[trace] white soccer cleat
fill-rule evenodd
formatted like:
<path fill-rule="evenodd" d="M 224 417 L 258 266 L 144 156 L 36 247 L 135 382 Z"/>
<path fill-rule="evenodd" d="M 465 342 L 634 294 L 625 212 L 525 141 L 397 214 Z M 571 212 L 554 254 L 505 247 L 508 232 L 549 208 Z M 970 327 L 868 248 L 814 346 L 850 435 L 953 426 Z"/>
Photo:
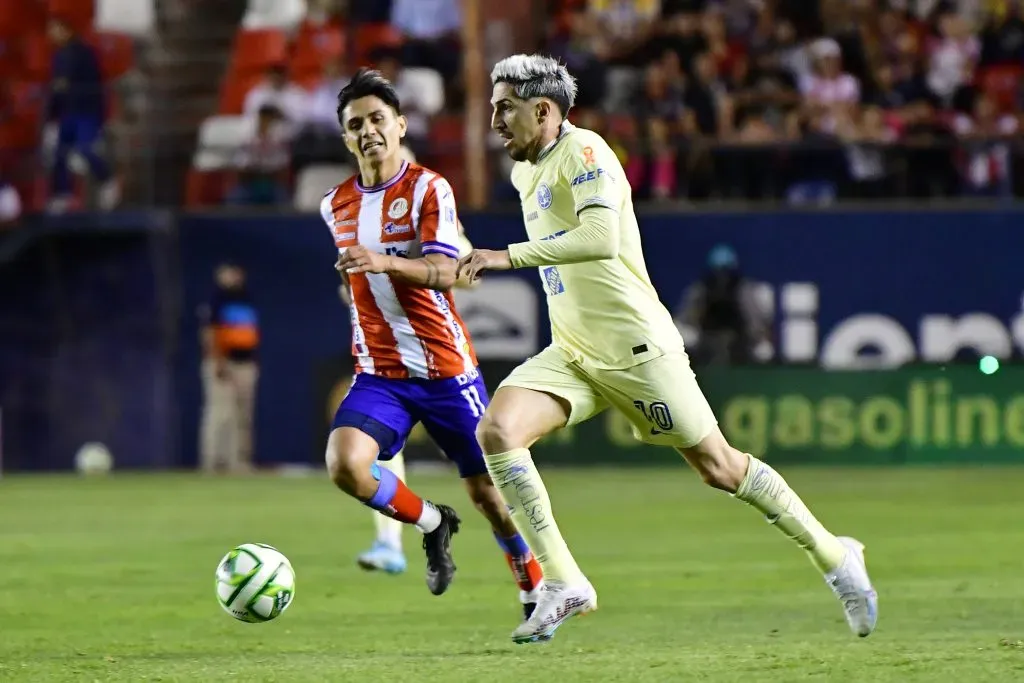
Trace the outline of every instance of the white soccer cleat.
<path fill-rule="evenodd" d="M 521 624 L 512 634 L 513 641 L 518 644 L 550 640 L 558 628 L 569 618 L 597 610 L 597 595 L 593 587 L 586 579 L 582 583 L 570 586 L 554 581 L 546 581 L 541 588 L 539 598 L 532 615 Z"/>
<path fill-rule="evenodd" d="M 878 597 L 867 573 L 864 555 L 864 545 L 855 539 L 848 537 L 838 537 L 839 541 L 848 549 L 839 568 L 824 575 L 826 582 L 842 603 L 847 622 L 854 633 L 861 637 L 869 636 L 876 627 L 878 616 Z"/>

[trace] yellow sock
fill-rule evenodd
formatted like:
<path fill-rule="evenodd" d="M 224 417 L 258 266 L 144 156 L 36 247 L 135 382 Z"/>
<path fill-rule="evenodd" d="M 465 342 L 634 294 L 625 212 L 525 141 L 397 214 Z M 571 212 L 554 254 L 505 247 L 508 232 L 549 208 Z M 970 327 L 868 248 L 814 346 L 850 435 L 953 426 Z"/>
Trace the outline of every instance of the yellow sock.
<path fill-rule="evenodd" d="M 398 550 L 402 550 L 402 534 L 405 524 L 399 521 L 378 512 L 373 511 L 374 521 L 377 535 L 376 540 Z M 406 476 L 404 456 L 401 451 L 388 461 L 378 461 L 378 465 L 393 472 L 400 481 L 405 482 Z"/>
<path fill-rule="evenodd" d="M 503 453 L 485 456 L 488 471 L 509 510 L 517 529 L 527 543 L 542 568 L 545 579 L 574 584 L 581 582 L 584 577 L 566 544 L 553 517 L 549 496 L 535 466 L 528 449 L 522 448 Z"/>
<path fill-rule="evenodd" d="M 824 573 L 836 569 L 841 562 L 846 550 L 833 534 L 826 530 L 782 477 L 772 467 L 748 454 L 749 461 L 747 473 L 733 497 L 747 503 L 763 513 L 769 521 L 805 550 L 816 567 Z"/>

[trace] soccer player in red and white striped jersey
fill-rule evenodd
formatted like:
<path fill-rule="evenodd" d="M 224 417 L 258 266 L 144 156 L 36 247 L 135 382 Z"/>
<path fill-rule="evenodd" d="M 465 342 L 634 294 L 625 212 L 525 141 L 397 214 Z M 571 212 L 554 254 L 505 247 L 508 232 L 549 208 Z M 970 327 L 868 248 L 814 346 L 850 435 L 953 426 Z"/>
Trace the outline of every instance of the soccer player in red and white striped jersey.
<path fill-rule="evenodd" d="M 539 564 L 515 528 L 508 509 L 489 476 L 474 432 L 489 401 L 469 335 L 457 312 L 451 294 L 459 251 L 458 216 L 453 192 L 445 178 L 421 166 L 401 160 L 400 149 L 406 125 L 394 87 L 376 71 L 362 69 L 340 93 L 338 111 L 346 145 L 358 161 L 359 174 L 326 193 L 320 209 L 338 248 L 337 268 L 349 289 L 355 378 L 334 419 L 326 456 L 331 479 L 339 488 L 382 513 L 418 528 L 424 535 L 428 588 L 438 596 L 448 588 L 455 570 L 449 541 L 461 522 L 451 507 L 431 503 L 412 492 L 393 472 L 376 464 L 400 451 L 411 428 L 419 421 L 459 471 L 472 501 L 491 524 L 519 585 L 524 611 L 531 612 L 542 577 Z M 531 504 L 526 491 L 520 504 Z"/>

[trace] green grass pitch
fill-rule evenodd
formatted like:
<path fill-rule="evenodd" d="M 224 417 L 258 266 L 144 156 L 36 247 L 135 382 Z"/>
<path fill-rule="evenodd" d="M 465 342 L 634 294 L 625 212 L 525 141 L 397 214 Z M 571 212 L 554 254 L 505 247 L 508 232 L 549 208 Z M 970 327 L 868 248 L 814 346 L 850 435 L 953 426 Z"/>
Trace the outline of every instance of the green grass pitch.
<path fill-rule="evenodd" d="M 360 572 L 352 559 L 372 539 L 368 511 L 335 491 L 321 478 L 204 479 L 185 475 L 117 476 L 94 479 L 10 476 L 0 482 L 0 681 L 222 681 L 336 682 L 378 680 L 457 683 L 705 681 L 755 683 L 813 680 L 845 683 L 1023 681 L 1024 669 L 1024 469 L 781 469 L 829 528 L 863 539 L 881 601 L 879 629 L 869 639 L 857 639 L 847 629 L 837 602 L 803 555 L 748 507 L 703 487 L 683 466 L 673 470 L 551 470 L 545 474 L 563 532 L 599 592 L 600 611 L 565 625 L 549 645 L 513 646 L 508 637 L 520 617 L 511 579 L 482 519 L 471 511 L 453 472 L 412 473 L 413 488 L 460 509 L 465 525 L 453 544 L 459 571 L 450 592 L 438 599 L 426 591 L 417 534 L 406 533 L 411 571 L 397 578 Z M 234 621 L 217 606 L 213 587 L 215 565 L 229 548 L 246 541 L 271 543 L 291 558 L 297 573 L 296 601 L 279 620 L 255 626 Z"/>

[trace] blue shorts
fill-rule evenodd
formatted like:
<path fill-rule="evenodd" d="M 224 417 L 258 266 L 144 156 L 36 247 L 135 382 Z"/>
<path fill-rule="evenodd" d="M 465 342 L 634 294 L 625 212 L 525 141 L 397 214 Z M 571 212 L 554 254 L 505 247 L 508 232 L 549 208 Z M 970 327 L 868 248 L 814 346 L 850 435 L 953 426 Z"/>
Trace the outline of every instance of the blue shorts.
<path fill-rule="evenodd" d="M 379 460 L 389 460 L 402 449 L 409 434 L 416 423 L 421 422 L 429 435 L 449 460 L 455 463 L 462 478 L 480 475 L 487 472 L 482 451 L 475 437 L 476 428 L 489 402 L 487 391 L 479 370 L 449 379 L 387 379 L 364 373 L 358 374 L 336 413 L 332 428 L 353 427 L 373 437 L 380 447 Z"/>

